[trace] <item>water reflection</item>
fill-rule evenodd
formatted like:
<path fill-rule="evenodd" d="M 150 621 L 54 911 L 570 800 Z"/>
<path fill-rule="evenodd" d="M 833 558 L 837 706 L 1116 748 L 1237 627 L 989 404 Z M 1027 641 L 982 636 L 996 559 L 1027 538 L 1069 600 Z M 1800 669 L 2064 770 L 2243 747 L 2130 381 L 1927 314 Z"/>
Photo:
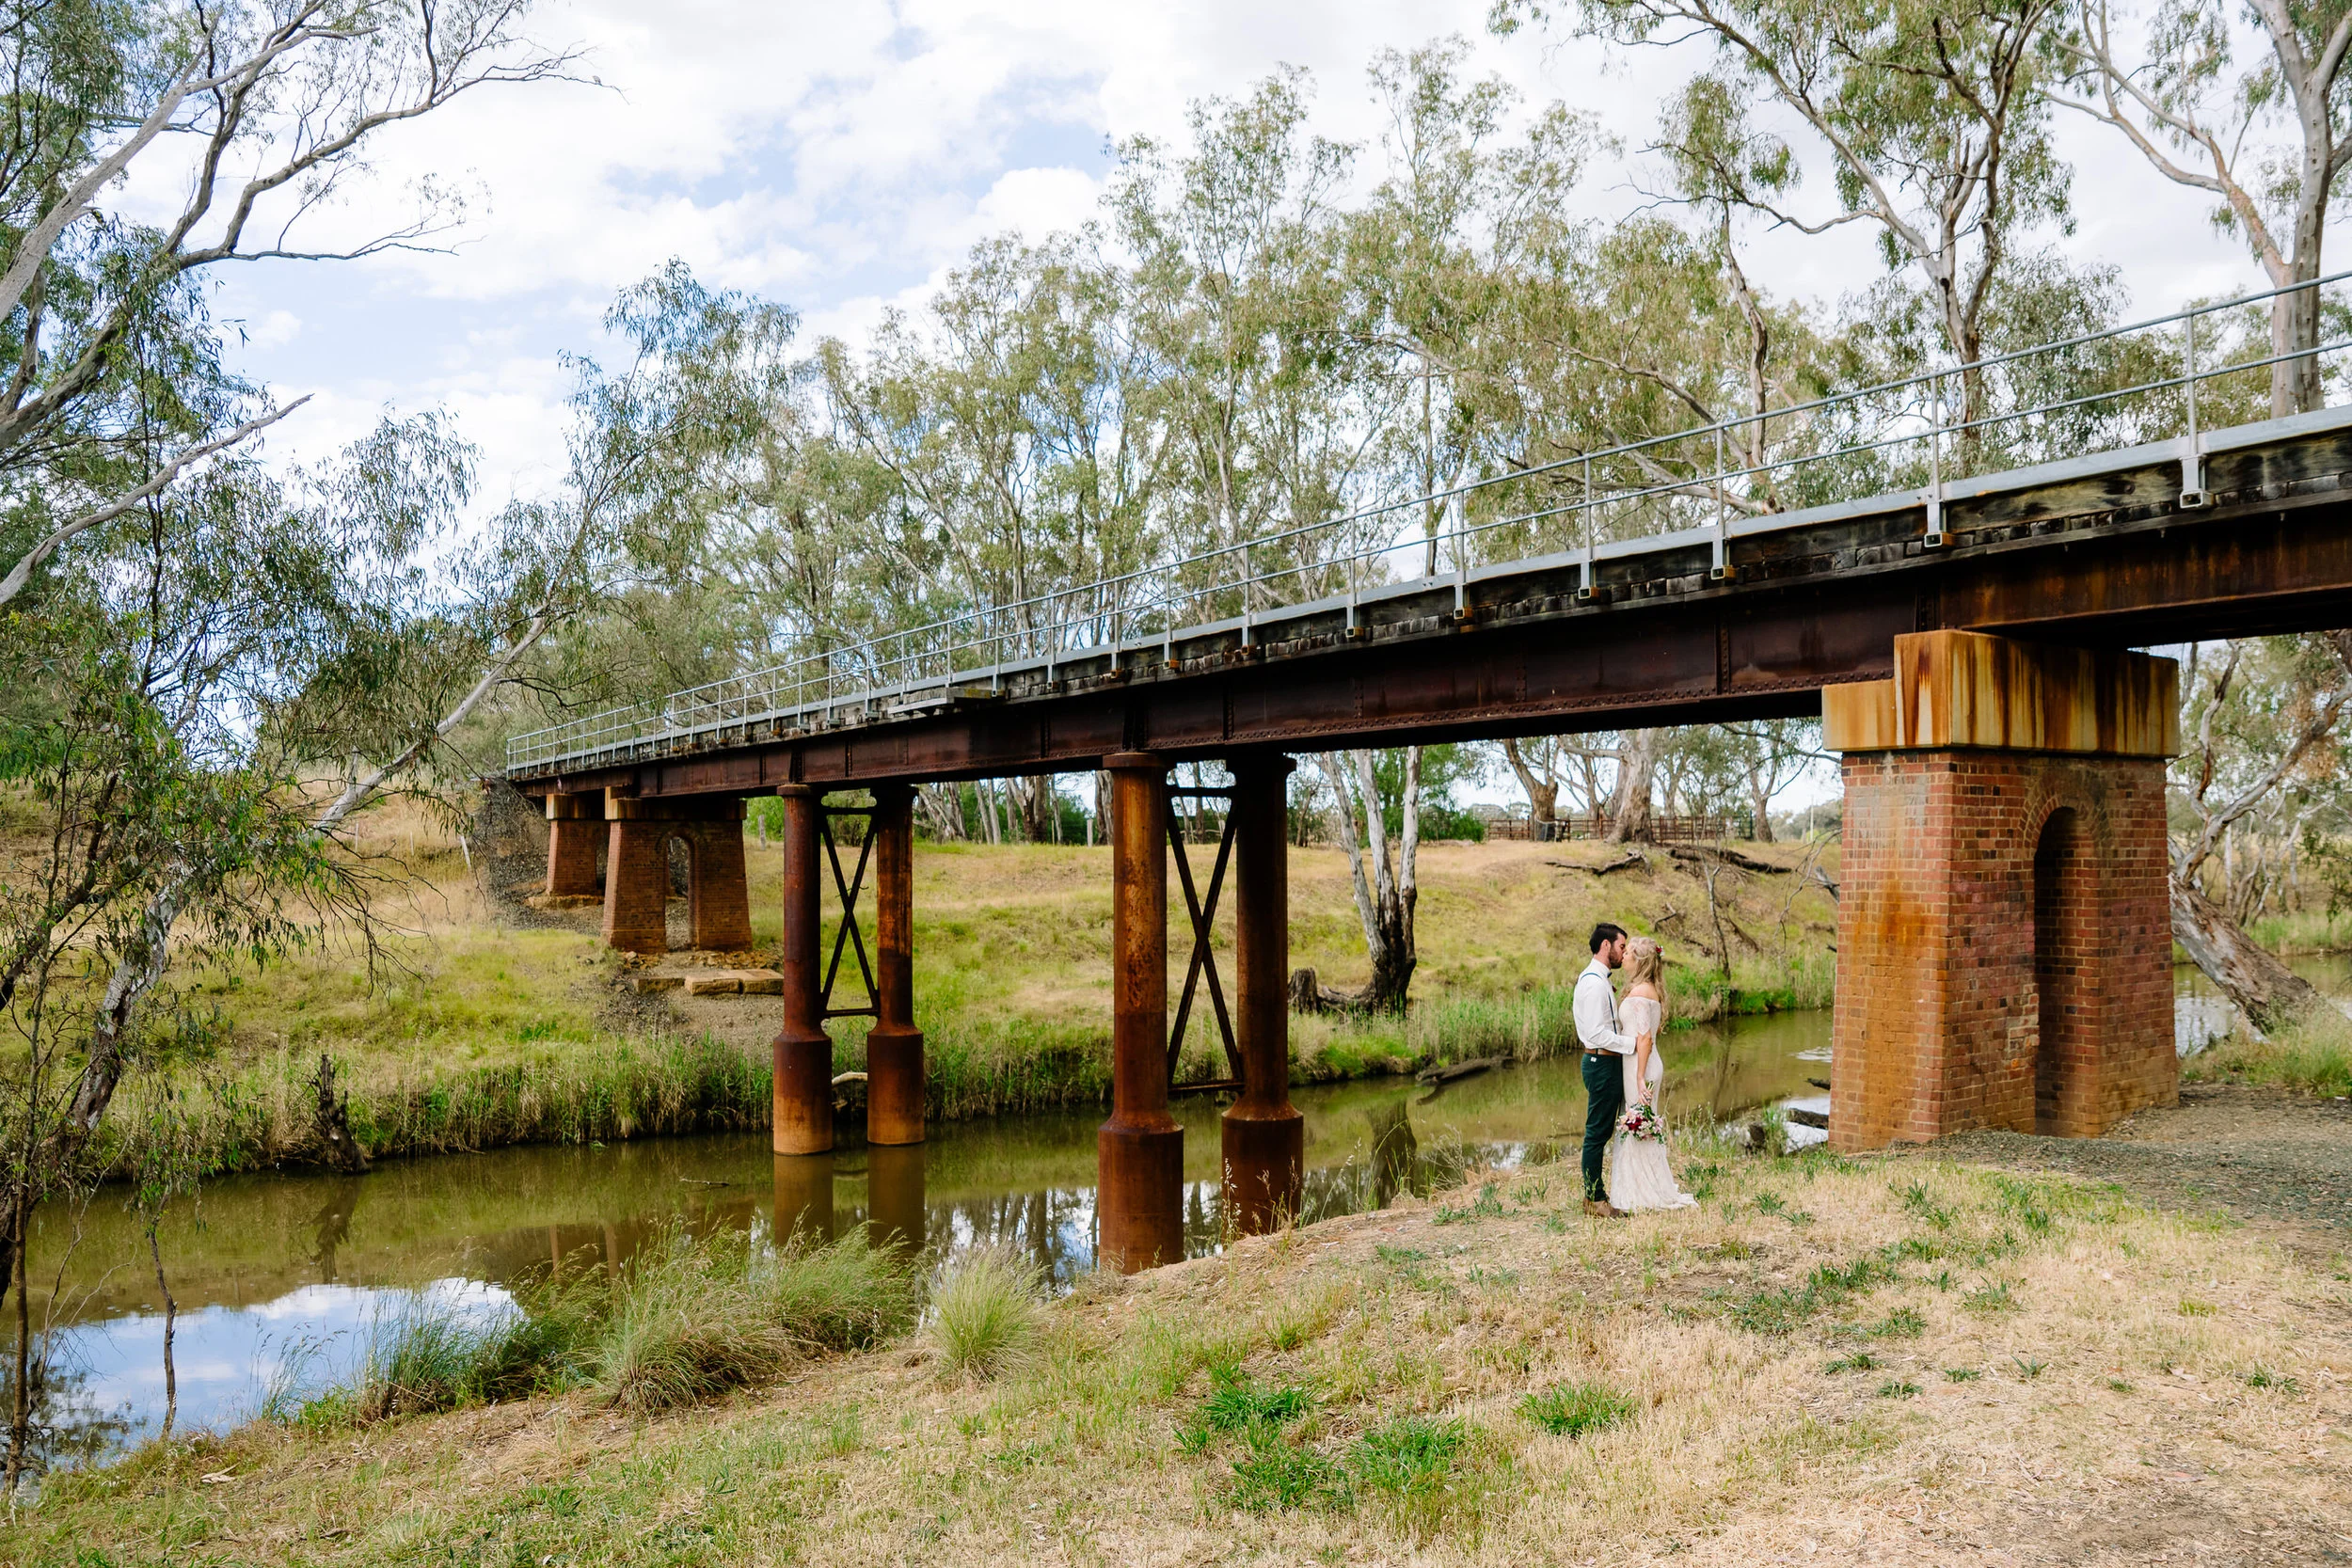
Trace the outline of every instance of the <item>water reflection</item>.
<path fill-rule="evenodd" d="M 491 1308 L 530 1277 L 591 1271 L 612 1278 L 663 1225 L 832 1239 L 859 1228 L 937 1255 L 981 1243 L 1017 1248 L 1059 1290 L 1093 1267 L 1095 1131 L 1102 1113 L 1092 1109 L 935 1127 L 930 1143 L 903 1148 L 846 1147 L 829 1155 L 775 1157 L 761 1134 L 656 1140 L 607 1147 L 519 1148 L 383 1164 L 367 1177 L 280 1174 L 224 1180 L 205 1188 L 199 1212 L 174 1213 L 164 1235 L 167 1266 L 182 1307 L 178 1355 L 183 1428 L 222 1427 L 254 1413 L 289 1352 L 311 1354 L 313 1382 L 348 1370 L 369 1321 L 419 1291 L 478 1291 Z M 1457 1081 L 1434 1095 L 1403 1078 L 1303 1088 L 1295 1095 L 1304 1115 L 1303 1221 L 1382 1207 L 1406 1193 L 1425 1194 L 1470 1164 L 1540 1162 L 1574 1146 L 1583 1109 L 1575 1062 L 1553 1060 Z M 50 1278 L 70 1247 L 61 1291 L 33 1292 L 35 1322 L 50 1323 L 37 1394 L 52 1433 L 45 1450 L 58 1464 L 106 1454 L 151 1433 L 161 1415 L 160 1304 L 136 1226 L 110 1193 L 78 1215 L 47 1209 L 35 1218 L 32 1274 Z M 1738 1021 L 1728 1028 L 1677 1031 L 1667 1041 L 1670 1107 L 1726 1117 L 1804 1089 L 1828 1037 L 1825 1013 Z M 1188 1256 L 1216 1251 L 1238 1227 L 1226 1207 L 1217 1105 L 1189 1099 L 1175 1108 L 1185 1126 L 1184 1237 Z"/>

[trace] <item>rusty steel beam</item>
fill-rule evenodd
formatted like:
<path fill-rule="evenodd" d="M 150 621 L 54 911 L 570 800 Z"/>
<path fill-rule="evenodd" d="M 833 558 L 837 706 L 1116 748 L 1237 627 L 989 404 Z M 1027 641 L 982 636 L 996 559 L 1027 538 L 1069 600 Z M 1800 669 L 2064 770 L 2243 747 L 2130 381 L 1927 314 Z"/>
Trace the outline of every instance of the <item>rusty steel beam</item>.
<path fill-rule="evenodd" d="M 772 1147 L 777 1155 L 814 1155 L 833 1149 L 832 1040 L 823 1028 L 819 957 L 820 879 L 824 874 L 818 833 L 822 800 L 816 788 L 795 785 L 782 789 L 783 917 L 778 966 L 782 974 L 783 1023 L 773 1041 Z"/>
<path fill-rule="evenodd" d="M 1118 752 L 1104 759 L 1111 777 L 1113 1028 L 1113 1102 L 1111 1116 L 1098 1130 L 1097 1257 L 1124 1274 L 1183 1259 L 1183 1129 L 1169 1113 L 1165 1051 L 1168 1034 L 1166 762 L 1150 753 Z"/>
<path fill-rule="evenodd" d="M 913 1019 L 913 789 L 900 784 L 879 786 L 867 829 L 874 838 L 876 861 L 876 1022 L 867 1035 L 867 1139 L 873 1145 L 919 1145 L 925 1138 L 925 1037 Z"/>
<path fill-rule="evenodd" d="M 2215 457 L 2209 508 L 2183 513 L 2164 497 L 2178 472 L 2159 468 L 1949 505 L 1943 548 L 1923 547 L 1924 513 L 1897 513 L 1737 540 L 1735 580 L 1713 584 L 1670 551 L 1615 562 L 1594 601 L 1576 599 L 1571 568 L 1545 565 L 1473 584 L 1472 614 L 1458 623 L 1408 597 L 1360 638 L 1306 624 L 1290 641 L 1198 638 L 1170 667 L 1133 654 L 1117 672 L 1068 664 L 1063 678 L 1001 698 L 971 693 L 916 716 L 863 715 L 858 722 L 596 768 L 518 770 L 516 783 L 532 795 L 611 786 L 644 796 L 761 791 L 798 782 L 836 786 L 1092 768 L 1112 752 L 1146 749 L 1169 761 L 1213 758 L 1249 747 L 1318 750 L 1818 713 L 1823 687 L 1891 677 L 1894 637 L 1947 627 L 2111 650 L 2207 637 L 2283 633 L 2352 625 L 2352 434 L 2338 433 L 2285 451 Z"/>
<path fill-rule="evenodd" d="M 1290 1101 L 1286 781 L 1295 764 L 1280 753 L 1250 752 L 1231 757 L 1235 868 L 1235 1020 L 1243 1080 L 1242 1093 L 1221 1117 L 1223 1197 L 1232 1227 L 1240 1235 L 1263 1234 L 1297 1220 L 1303 1195 L 1303 1117 Z"/>

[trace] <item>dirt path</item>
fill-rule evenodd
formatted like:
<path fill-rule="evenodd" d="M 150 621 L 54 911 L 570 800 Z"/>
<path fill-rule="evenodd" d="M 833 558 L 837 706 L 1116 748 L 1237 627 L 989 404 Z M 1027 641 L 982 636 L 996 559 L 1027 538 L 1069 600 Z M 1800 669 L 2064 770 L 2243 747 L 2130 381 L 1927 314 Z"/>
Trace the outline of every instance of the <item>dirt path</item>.
<path fill-rule="evenodd" d="M 2280 1224 L 2307 1232 L 2327 1249 L 2352 1245 L 2352 1101 L 2313 1099 L 2259 1087 L 2187 1084 L 2178 1107 L 2140 1112 L 2100 1139 L 2064 1139 L 1998 1132 L 1971 1132 L 1929 1147 L 1938 1157 L 2003 1167 L 2062 1172 L 2115 1182 L 2138 1199 L 2168 1209 L 2219 1210 L 2242 1220 Z"/>

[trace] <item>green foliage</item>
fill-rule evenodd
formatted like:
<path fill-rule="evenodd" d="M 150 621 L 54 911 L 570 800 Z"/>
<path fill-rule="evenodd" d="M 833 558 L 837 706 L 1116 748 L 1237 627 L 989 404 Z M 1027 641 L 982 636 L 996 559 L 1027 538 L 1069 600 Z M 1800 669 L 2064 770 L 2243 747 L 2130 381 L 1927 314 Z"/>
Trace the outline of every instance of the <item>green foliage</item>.
<path fill-rule="evenodd" d="M 1572 1383 L 1524 1397 L 1518 1409 L 1523 1418 L 1552 1435 L 1578 1437 L 1589 1432 L 1603 1430 L 1631 1418 L 1637 1407 L 1632 1400 L 1597 1386 Z"/>
<path fill-rule="evenodd" d="M 1817 1267 L 1802 1285 L 1752 1291 L 1733 1301 L 1732 1319 L 1749 1332 L 1771 1336 L 1785 1336 L 1820 1310 L 1836 1307 L 1891 1275 L 1885 1263 L 1867 1255 L 1842 1267 L 1826 1263 Z"/>

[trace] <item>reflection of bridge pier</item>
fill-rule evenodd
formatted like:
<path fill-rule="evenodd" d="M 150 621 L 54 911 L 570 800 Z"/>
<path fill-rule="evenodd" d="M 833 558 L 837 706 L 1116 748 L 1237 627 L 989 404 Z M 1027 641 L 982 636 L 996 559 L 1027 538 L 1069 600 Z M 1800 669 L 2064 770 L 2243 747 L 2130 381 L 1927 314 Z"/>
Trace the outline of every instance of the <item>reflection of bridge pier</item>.
<path fill-rule="evenodd" d="M 926 1243 L 926 1148 L 920 1144 L 893 1145 L 870 1144 L 866 1151 L 868 1187 L 867 1218 L 870 1237 L 877 1246 L 897 1246 L 918 1254 Z"/>
<path fill-rule="evenodd" d="M 834 1239 L 834 1158 L 829 1151 L 811 1154 L 775 1154 L 773 1162 L 772 1238 L 780 1245 L 800 1232 L 819 1243 Z"/>

